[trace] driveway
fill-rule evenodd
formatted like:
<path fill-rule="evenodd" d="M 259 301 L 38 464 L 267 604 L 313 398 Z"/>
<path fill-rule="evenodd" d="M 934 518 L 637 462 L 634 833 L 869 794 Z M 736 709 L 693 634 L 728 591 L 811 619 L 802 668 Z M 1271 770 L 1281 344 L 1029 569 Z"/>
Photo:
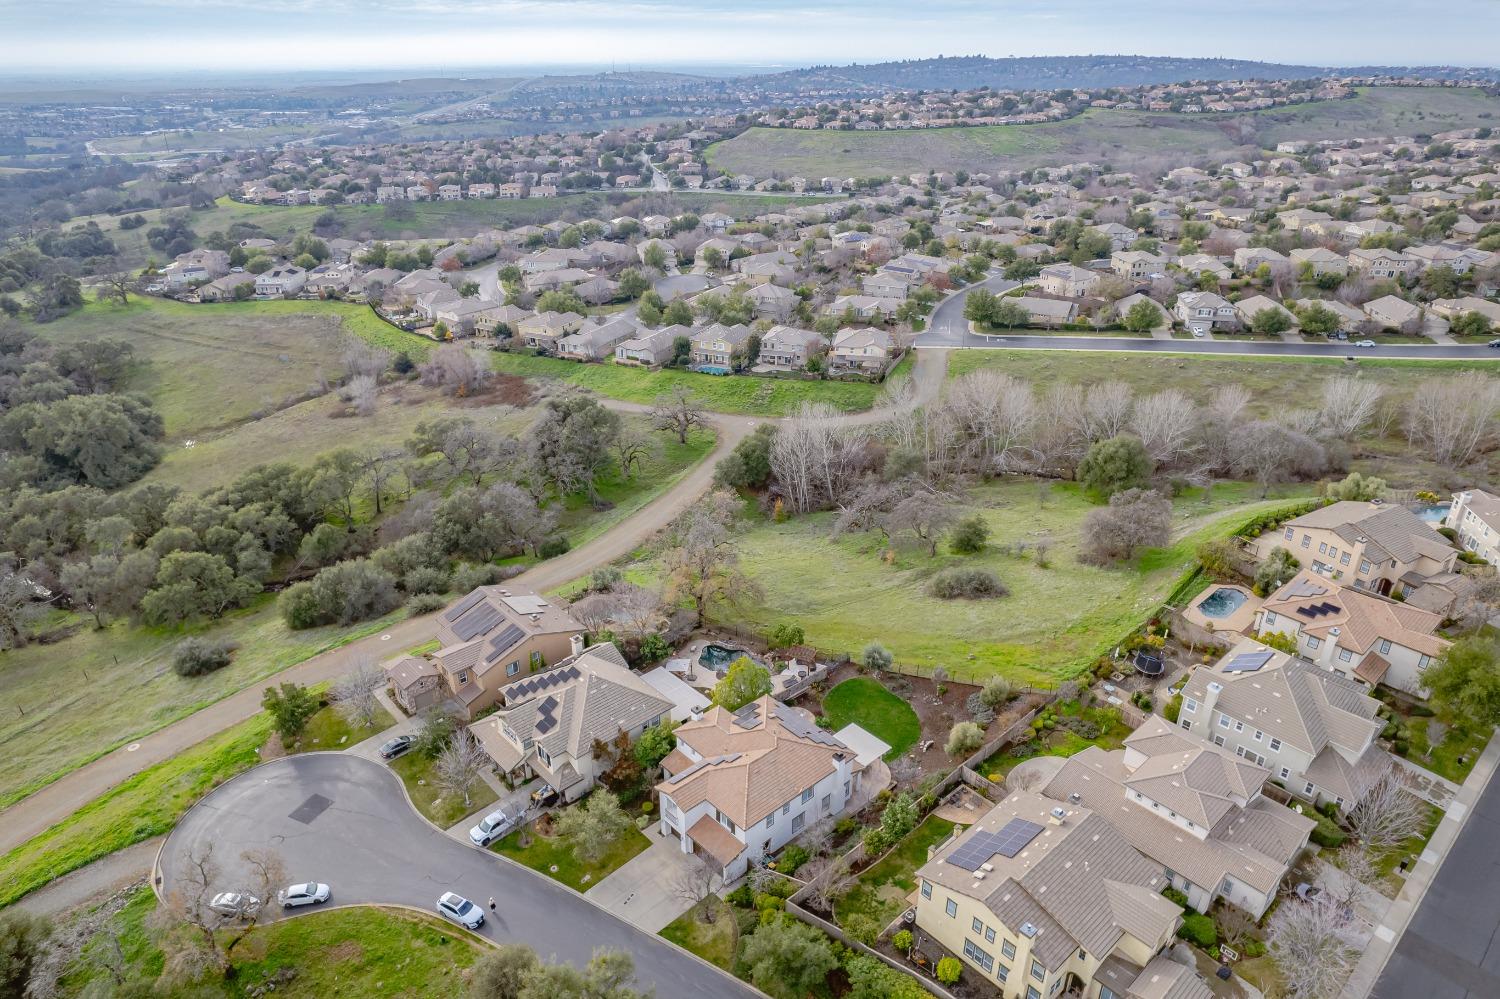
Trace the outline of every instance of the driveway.
<path fill-rule="evenodd" d="M 645 831 L 652 845 L 587 891 L 586 897 L 612 914 L 649 933 L 656 933 L 691 907 L 691 901 L 677 892 L 676 882 L 693 860 L 692 855 L 683 853 L 676 838 L 658 833 L 659 824 L 654 822 Z"/>
<path fill-rule="evenodd" d="M 377 763 L 344 753 L 314 753 L 284 759 L 256 768 L 216 789 L 184 817 L 165 843 L 161 857 L 163 892 L 170 893 L 184 858 L 210 844 L 231 885 L 242 866 L 242 851 L 267 847 L 280 853 L 291 880 L 319 880 L 332 885 L 334 904 L 371 903 L 403 904 L 431 912 L 438 895 L 452 890 L 483 905 L 492 896 L 500 906 L 479 932 L 490 941 L 527 943 L 544 958 L 583 965 L 597 948 L 623 949 L 633 956 L 639 983 L 663 996 L 701 996 L 748 999 L 758 992 L 648 932 L 627 923 L 553 881 L 485 851 L 463 845 L 430 825 L 413 811 L 394 775 Z"/>

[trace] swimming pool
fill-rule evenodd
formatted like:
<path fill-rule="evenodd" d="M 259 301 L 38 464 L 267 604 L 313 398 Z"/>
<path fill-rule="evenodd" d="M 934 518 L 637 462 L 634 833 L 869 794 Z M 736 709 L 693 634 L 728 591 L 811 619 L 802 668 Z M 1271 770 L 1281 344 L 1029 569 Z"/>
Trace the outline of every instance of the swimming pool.
<path fill-rule="evenodd" d="M 1201 600 L 1197 605 L 1200 612 L 1207 618 L 1224 618 L 1230 616 L 1246 603 L 1247 597 L 1242 591 L 1228 587 L 1222 587 Z"/>
<path fill-rule="evenodd" d="M 695 370 L 702 373 L 719 376 L 726 376 L 732 373 L 731 369 L 725 366 L 711 365 L 700 365 Z"/>
<path fill-rule="evenodd" d="M 699 664 L 715 672 L 723 672 L 730 663 L 744 655 L 744 651 L 717 644 L 709 644 L 704 646 L 699 655 Z"/>
<path fill-rule="evenodd" d="M 1423 521 L 1434 526 L 1440 526 L 1449 511 L 1450 504 L 1434 504 L 1415 508 L 1413 512 Z"/>

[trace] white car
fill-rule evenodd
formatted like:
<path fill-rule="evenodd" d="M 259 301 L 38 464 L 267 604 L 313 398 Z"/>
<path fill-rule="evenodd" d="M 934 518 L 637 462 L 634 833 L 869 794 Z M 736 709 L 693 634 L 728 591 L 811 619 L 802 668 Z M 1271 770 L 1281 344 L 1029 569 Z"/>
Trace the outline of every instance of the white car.
<path fill-rule="evenodd" d="M 331 896 L 331 890 L 328 885 L 310 882 L 292 885 L 277 893 L 277 900 L 284 909 L 323 903 L 328 901 Z"/>
<path fill-rule="evenodd" d="M 519 817 L 511 814 L 502 809 L 498 809 L 482 818 L 469 832 L 470 839 L 476 846 L 484 847 L 509 833 L 519 822 Z"/>
<path fill-rule="evenodd" d="M 1372 348 L 1376 347 L 1375 341 L 1368 339 L 1362 339 L 1364 340 L 1355 341 L 1353 345 L 1362 348 Z"/>
<path fill-rule="evenodd" d="M 484 922 L 484 914 L 479 906 L 457 894 L 449 892 L 444 894 L 437 900 L 436 907 L 439 914 L 471 930 L 480 928 Z"/>
<path fill-rule="evenodd" d="M 1196 329 L 1191 330 L 1194 338 L 1202 338 L 1205 336 L 1205 332 L 1201 329 Z"/>
<path fill-rule="evenodd" d="M 234 892 L 223 892 L 214 896 L 208 905 L 211 910 L 222 915 L 230 917 L 241 917 L 250 915 L 257 911 L 261 904 L 260 900 L 249 894 Z"/>

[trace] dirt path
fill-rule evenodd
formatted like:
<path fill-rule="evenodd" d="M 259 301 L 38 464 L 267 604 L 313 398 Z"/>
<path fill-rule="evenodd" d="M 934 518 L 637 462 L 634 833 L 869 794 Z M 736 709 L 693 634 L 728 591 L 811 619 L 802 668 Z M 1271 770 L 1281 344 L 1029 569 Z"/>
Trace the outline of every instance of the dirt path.
<path fill-rule="evenodd" d="M 382 660 L 432 637 L 434 614 L 402 620 L 385 631 L 316 656 L 261 681 L 138 740 L 133 749 L 122 748 L 85 765 L 0 812 L 0 855 L 21 845 L 139 771 L 170 758 L 259 712 L 262 689 L 275 683 L 313 684 L 333 680 L 367 658 Z M 633 551 L 673 521 L 710 488 L 717 462 L 764 420 L 755 417 L 713 414 L 712 419 L 718 438 L 715 448 L 669 491 L 586 544 L 536 566 L 515 579 L 539 591 L 554 589 Z M 919 351 L 915 373 L 918 404 L 937 396 L 946 373 L 948 350 Z M 883 409 L 846 417 L 848 424 L 878 423 L 886 415 Z M 613 401 L 606 403 L 613 409 L 631 412 L 649 411 L 649 407 Z"/>
<path fill-rule="evenodd" d="M 106 856 L 51 883 L 26 896 L 16 903 L 17 907 L 43 917 L 52 918 L 74 910 L 99 897 L 111 894 L 129 885 L 149 878 L 156 854 L 165 837 L 158 836 Z"/>

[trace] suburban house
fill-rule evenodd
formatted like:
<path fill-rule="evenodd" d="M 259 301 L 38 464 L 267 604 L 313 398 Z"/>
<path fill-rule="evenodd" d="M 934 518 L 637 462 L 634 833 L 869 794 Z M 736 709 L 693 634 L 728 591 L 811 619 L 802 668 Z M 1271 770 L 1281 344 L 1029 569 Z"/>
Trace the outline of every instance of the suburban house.
<path fill-rule="evenodd" d="M 1440 614 L 1386 599 L 1352 587 L 1342 587 L 1309 569 L 1304 569 L 1267 598 L 1256 613 L 1255 630 L 1260 637 L 1277 632 L 1294 639 L 1299 655 L 1317 666 L 1370 685 L 1382 684 L 1420 696 L 1422 671 L 1451 644 L 1435 634 L 1442 619 Z"/>
<path fill-rule="evenodd" d="M 1180 294 L 1174 307 L 1174 315 L 1192 331 L 1208 332 L 1218 330 L 1234 331 L 1239 329 L 1240 322 L 1234 305 L 1216 293 L 1203 291 L 1189 291 Z"/>
<path fill-rule="evenodd" d="M 1345 257 L 1323 247 L 1314 247 L 1310 248 L 1295 248 L 1290 251 L 1289 258 L 1300 270 L 1306 264 L 1314 276 L 1329 274 L 1344 276 L 1348 272 L 1349 264 Z"/>
<path fill-rule="evenodd" d="M 1288 550 L 1303 564 L 1338 583 L 1387 595 L 1410 593 L 1432 577 L 1454 571 L 1458 552 L 1429 525 L 1404 507 L 1373 502 L 1339 501 L 1288 520 L 1278 531 L 1266 531 L 1247 545 L 1247 550 L 1263 562 L 1277 546 Z"/>
<path fill-rule="evenodd" d="M 630 669 L 613 643 L 603 643 L 584 650 L 545 672 L 509 683 L 499 689 L 499 709 L 468 728 L 501 773 L 516 779 L 540 777 L 561 793 L 565 801 L 575 800 L 593 789 L 601 763 L 594 756 L 595 741 L 612 744 L 623 731 L 632 741 L 670 714 L 674 704 Z"/>
<path fill-rule="evenodd" d="M 571 312 L 565 313 L 547 311 L 534 314 L 518 321 L 514 327 L 516 337 L 520 339 L 525 346 L 555 352 L 558 342 L 564 337 L 578 330 L 582 327 L 584 317 Z"/>
<path fill-rule="evenodd" d="M 758 363 L 775 367 L 797 370 L 804 368 L 810 356 L 819 351 L 823 343 L 821 335 L 814 331 L 791 326 L 777 325 L 768 330 L 762 339 Z"/>
<path fill-rule="evenodd" d="M 604 322 L 582 326 L 578 331 L 559 340 L 557 344 L 557 353 L 561 357 L 583 360 L 602 360 L 613 355 L 617 346 L 640 333 L 640 328 L 633 319 L 621 316 Z"/>
<path fill-rule="evenodd" d="M 237 288 L 248 285 L 253 293 L 256 276 L 242 271 L 241 273 L 231 273 L 202 285 L 197 289 L 200 302 L 214 302 L 229 301 L 235 298 Z"/>
<path fill-rule="evenodd" d="M 783 321 L 789 318 L 800 300 L 795 292 L 785 287 L 767 282 L 751 287 L 745 295 L 751 302 L 757 317 L 779 321 Z"/>
<path fill-rule="evenodd" d="M 1246 273 L 1253 273 L 1263 266 L 1268 266 L 1272 272 L 1287 268 L 1290 263 L 1288 257 L 1273 249 L 1266 247 L 1240 247 L 1235 249 L 1233 259 L 1235 267 Z"/>
<path fill-rule="evenodd" d="M 1071 298 L 1085 297 L 1093 293 L 1100 281 L 1100 275 L 1096 272 L 1084 269 L 1069 263 L 1049 264 L 1041 269 L 1038 281 L 1039 288 L 1048 294 Z"/>
<path fill-rule="evenodd" d="M 1457 533 L 1459 543 L 1467 550 L 1475 553 L 1492 564 L 1500 563 L 1500 498 L 1479 489 L 1473 489 L 1453 494 L 1452 502 L 1443 524 Z"/>
<path fill-rule="evenodd" d="M 1357 801 L 1392 763 L 1375 741 L 1385 723 L 1376 715 L 1381 705 L 1363 686 L 1245 637 L 1214 665 L 1193 669 L 1183 690 L 1179 727 L 1270 770 L 1276 780 L 1293 793 L 1316 802 L 1331 800 L 1341 807 Z"/>
<path fill-rule="evenodd" d="M 753 331 L 750 327 L 742 324 L 728 325 L 713 323 L 692 335 L 692 365 L 722 370 L 727 374 L 737 362 L 743 360 L 744 350 Z"/>
<path fill-rule="evenodd" d="M 1112 254 L 1110 260 L 1111 269 L 1119 276 L 1132 281 L 1141 281 L 1150 278 L 1152 274 L 1165 273 L 1166 261 L 1165 257 L 1145 251 L 1137 250 L 1119 250 Z"/>
<path fill-rule="evenodd" d="M 687 721 L 676 729 L 677 746 L 663 761 L 664 779 L 655 787 L 660 796 L 660 832 L 678 838 L 682 851 L 703 855 L 729 882 L 743 875 L 750 863 L 776 851 L 811 824 L 840 815 L 858 792 L 863 771 L 857 753 L 832 734 L 819 728 L 797 711 L 767 695 L 733 712 L 716 705 L 700 719 Z"/>
<path fill-rule="evenodd" d="M 1059 299 L 1041 298 L 1030 296 L 1023 296 L 1009 299 L 1027 311 L 1030 323 L 1051 327 L 1075 321 L 1078 316 L 1078 304 L 1074 301 Z"/>
<path fill-rule="evenodd" d="M 1109 238 L 1112 250 L 1117 251 L 1124 250 L 1131 246 L 1139 237 L 1137 231 L 1117 222 L 1109 222 L 1089 227 L 1094 231 Z"/>
<path fill-rule="evenodd" d="M 1264 295 L 1252 295 L 1233 304 L 1243 326 L 1249 328 L 1257 314 L 1265 310 L 1281 315 L 1289 325 L 1288 329 L 1297 327 L 1297 318 L 1278 302 Z"/>
<path fill-rule="evenodd" d="M 1213 275 L 1218 281 L 1228 281 L 1232 275 L 1232 271 L 1224 262 L 1213 256 L 1202 253 L 1195 253 L 1177 257 L 1175 262 L 1177 266 L 1187 273 L 1196 276 L 1206 273 Z"/>
<path fill-rule="evenodd" d="M 1133 307 L 1142 302 L 1147 302 L 1157 315 L 1157 325 L 1169 325 L 1171 320 L 1163 306 L 1143 293 L 1136 292 L 1117 301 L 1114 305 L 1114 314 L 1118 319 L 1123 320 Z"/>
<path fill-rule="evenodd" d="M 261 298 L 278 298 L 294 296 L 301 291 L 307 280 L 306 271 L 294 265 L 280 265 L 264 272 L 255 278 L 255 295 Z"/>
<path fill-rule="evenodd" d="M 627 363 L 651 367 L 660 365 L 671 359 L 676 336 L 691 336 L 691 329 L 681 326 L 669 326 L 655 330 L 641 329 L 635 337 L 624 340 L 615 346 L 614 355 L 617 363 Z"/>
<path fill-rule="evenodd" d="M 879 372 L 893 354 L 894 345 L 890 332 L 872 327 L 840 330 L 835 336 L 829 355 L 831 366 L 835 368 L 853 368 L 869 372 Z"/>
<path fill-rule="evenodd" d="M 1386 295 L 1364 304 L 1363 308 L 1366 315 L 1381 327 L 1395 329 L 1408 333 L 1418 332 L 1421 327 L 1423 314 L 1421 308 L 1394 295 Z"/>
<path fill-rule="evenodd" d="M 1272 772 L 1213 743 L 1197 739 L 1154 714 L 1126 739 L 1123 750 L 1107 751 L 1093 745 L 1067 760 L 1042 791 L 1047 797 L 1098 812 L 1138 851 L 1155 862 L 1170 885 L 1187 894 L 1191 907 L 1204 913 L 1220 898 L 1260 919 L 1275 897 L 1280 884 L 1307 843 L 1315 822 L 1263 796 L 1263 789 Z"/>
<path fill-rule="evenodd" d="M 225 251 L 199 248 L 180 255 L 161 270 L 161 280 L 168 290 L 178 290 L 192 285 L 204 283 L 227 275 L 230 269 L 229 256 Z"/>
<path fill-rule="evenodd" d="M 1006 999 L 1040 999 L 1064 994 L 1095 999 L 1147 996 L 1206 999 L 1213 994 L 1188 966 L 1174 963 L 1165 955 L 1182 920 L 1182 909 L 1161 894 L 1168 881 L 1160 865 L 1142 856 L 1102 813 L 1071 801 L 1067 805 L 1025 790 L 1009 796 L 968 829 L 940 846 L 917 872 L 916 925 L 998 989 Z"/>
<path fill-rule="evenodd" d="M 1416 263 L 1414 259 L 1403 253 L 1386 248 L 1356 248 L 1349 252 L 1347 260 L 1349 269 L 1376 279 L 1404 277 L 1415 269 Z"/>
<path fill-rule="evenodd" d="M 410 662 L 410 656 L 386 665 L 396 702 L 413 714 L 431 705 L 451 700 L 466 719 L 498 701 L 500 688 L 526 674 L 538 673 L 576 653 L 574 639 L 581 641 L 585 630 L 565 609 L 521 586 L 496 585 L 479 587 L 447 608 L 437 619 L 438 648 L 427 661 L 436 672 L 437 686 L 427 681 L 433 672 Z"/>

